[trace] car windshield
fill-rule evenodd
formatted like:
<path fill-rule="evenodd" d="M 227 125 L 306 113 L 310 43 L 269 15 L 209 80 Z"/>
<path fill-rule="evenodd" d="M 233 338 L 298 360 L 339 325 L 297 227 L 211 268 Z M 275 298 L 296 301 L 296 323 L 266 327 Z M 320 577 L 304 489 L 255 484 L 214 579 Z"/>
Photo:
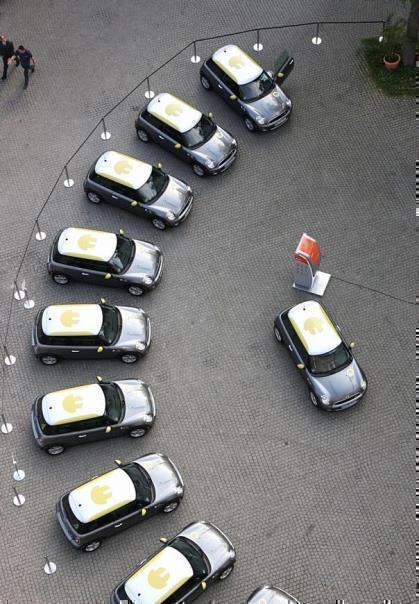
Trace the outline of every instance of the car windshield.
<path fill-rule="evenodd" d="M 120 329 L 121 319 L 119 311 L 114 307 L 103 304 L 102 303 L 101 307 L 103 315 L 103 321 L 101 329 L 99 333 L 99 337 L 108 345 L 112 344 L 117 337 Z"/>
<path fill-rule="evenodd" d="M 332 351 L 324 355 L 312 356 L 309 357 L 309 361 L 310 371 L 312 374 L 319 375 L 334 373 L 349 364 L 352 360 L 352 356 L 342 341 L 339 346 Z"/>
<path fill-rule="evenodd" d="M 239 86 L 239 94 L 240 98 L 244 101 L 249 102 L 255 101 L 264 96 L 273 90 L 275 86 L 274 80 L 272 78 L 267 72 L 263 71 L 260 76 L 253 81 L 243 85 Z"/>
<path fill-rule="evenodd" d="M 184 555 L 184 556 L 189 562 L 193 570 L 195 578 L 205 578 L 208 573 L 207 565 L 203 554 L 197 546 L 196 546 L 190 541 L 182 537 L 177 537 L 170 543 L 170 547 L 176 549 Z"/>
<path fill-rule="evenodd" d="M 136 490 L 136 501 L 141 505 L 147 505 L 151 503 L 153 497 L 151 480 L 144 470 L 140 466 L 135 463 L 130 463 L 123 466 L 123 470 L 128 474 L 134 485 Z"/>
<path fill-rule="evenodd" d="M 211 119 L 204 115 L 203 114 L 200 120 L 193 128 L 186 132 L 182 134 L 183 138 L 184 145 L 189 148 L 194 148 L 200 146 L 208 140 L 213 134 L 216 128 L 214 123 Z"/>
<path fill-rule="evenodd" d="M 153 167 L 151 174 L 149 178 L 146 182 L 141 188 L 137 190 L 138 199 L 141 203 L 145 204 L 149 204 L 162 194 L 166 187 L 169 180 L 169 176 L 158 168 Z"/>
<path fill-rule="evenodd" d="M 106 416 L 114 423 L 118 423 L 121 419 L 125 406 L 124 400 L 121 392 L 119 388 L 116 384 L 112 383 L 107 383 L 101 382 L 100 386 L 105 396 L 106 404 Z"/>
<path fill-rule="evenodd" d="M 123 236 L 117 234 L 117 246 L 115 251 L 110 261 L 113 271 L 117 274 L 124 272 L 129 266 L 134 255 L 135 247 L 133 241 Z"/>

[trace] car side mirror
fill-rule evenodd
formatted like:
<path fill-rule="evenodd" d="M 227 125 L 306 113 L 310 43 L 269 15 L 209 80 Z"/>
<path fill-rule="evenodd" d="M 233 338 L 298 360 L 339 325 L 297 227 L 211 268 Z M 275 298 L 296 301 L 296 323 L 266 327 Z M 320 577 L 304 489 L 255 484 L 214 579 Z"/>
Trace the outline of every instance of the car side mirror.
<path fill-rule="evenodd" d="M 104 280 L 108 280 L 111 279 L 112 276 L 111 273 L 106 273 L 104 278 L 106 279 Z"/>
<path fill-rule="evenodd" d="M 297 366 L 297 368 L 301 370 L 305 368 L 305 364 L 303 363 L 298 363 Z"/>
<path fill-rule="evenodd" d="M 207 583 L 204 581 L 201 582 L 201 587 L 203 591 L 206 590 L 207 586 Z"/>
<path fill-rule="evenodd" d="M 355 341 L 354 343 L 353 341 L 349 343 L 349 348 L 352 349 L 355 347 Z"/>
<path fill-rule="evenodd" d="M 182 145 L 180 143 L 176 143 L 174 147 L 174 148 L 178 150 L 181 149 Z"/>
<path fill-rule="evenodd" d="M 110 426 L 107 426 L 105 430 L 106 433 L 110 433 L 112 429 Z"/>
<path fill-rule="evenodd" d="M 103 378 L 101 376 L 97 375 L 96 377 L 96 381 L 99 383 L 103 381 Z"/>
<path fill-rule="evenodd" d="M 141 513 L 142 517 L 146 516 L 147 512 L 147 509 L 146 508 L 142 508 L 141 511 Z"/>
<path fill-rule="evenodd" d="M 276 77 L 280 79 L 284 77 L 284 73 L 280 72 L 279 71 L 276 75 Z"/>
<path fill-rule="evenodd" d="M 119 229 L 119 233 L 120 235 L 124 235 L 125 233 L 124 229 Z"/>
<path fill-rule="evenodd" d="M 210 112 L 209 111 L 208 116 L 211 120 L 213 118 L 213 114 L 214 113 Z"/>
<path fill-rule="evenodd" d="M 106 304 L 106 299 L 105 298 L 101 298 L 100 300 L 101 304 Z"/>
<path fill-rule="evenodd" d="M 97 349 L 98 354 L 99 353 L 102 353 L 104 351 L 104 347 L 103 346 L 99 346 Z"/>
<path fill-rule="evenodd" d="M 157 168 L 161 170 L 162 168 L 162 164 L 160 162 L 157 164 Z"/>
<path fill-rule="evenodd" d="M 162 543 L 164 543 L 164 544 L 168 542 L 168 539 L 164 537 L 160 537 L 159 541 Z"/>
<path fill-rule="evenodd" d="M 133 201 L 132 200 L 130 204 L 132 207 L 136 207 L 138 204 L 138 202 L 134 200 Z"/>
<path fill-rule="evenodd" d="M 118 466 L 120 466 L 122 462 L 120 461 L 122 460 L 116 459 L 115 458 L 114 463 Z"/>
<path fill-rule="evenodd" d="M 237 97 L 235 94 L 231 94 L 229 97 L 229 99 L 234 101 L 235 99 L 236 101 Z"/>

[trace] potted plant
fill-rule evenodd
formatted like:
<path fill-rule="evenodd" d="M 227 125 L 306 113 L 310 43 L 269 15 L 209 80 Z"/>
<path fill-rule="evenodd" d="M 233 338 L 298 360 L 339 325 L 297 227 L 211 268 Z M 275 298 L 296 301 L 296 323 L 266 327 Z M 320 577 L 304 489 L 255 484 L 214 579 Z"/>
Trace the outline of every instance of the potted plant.
<path fill-rule="evenodd" d="M 383 45 L 384 55 L 383 59 L 384 67 L 388 70 L 394 70 L 399 67 L 401 60 L 401 56 L 399 52 L 406 36 L 405 31 L 405 21 L 401 18 L 393 22 L 393 16 L 391 15 L 387 18 L 383 34 Z"/>

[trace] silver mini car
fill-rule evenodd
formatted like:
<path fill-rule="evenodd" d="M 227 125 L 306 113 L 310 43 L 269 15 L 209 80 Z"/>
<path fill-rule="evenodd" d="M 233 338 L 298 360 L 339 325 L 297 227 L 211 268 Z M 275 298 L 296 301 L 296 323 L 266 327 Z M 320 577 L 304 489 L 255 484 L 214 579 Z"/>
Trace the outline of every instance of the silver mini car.
<path fill-rule="evenodd" d="M 214 525 L 208 522 L 199 521 L 189 525 L 174 538 L 170 540 L 162 538 L 164 545 L 159 551 L 142 562 L 140 566 L 127 578 L 122 581 L 114 590 L 111 596 L 111 604 L 180 604 L 193 601 L 203 593 L 211 583 L 226 579 L 233 570 L 236 558 L 234 547 L 226 536 Z"/>
<path fill-rule="evenodd" d="M 367 387 L 366 377 L 351 353 L 355 343 L 346 344 L 342 338 L 339 326 L 334 324 L 322 306 L 317 301 L 306 301 L 282 312 L 276 317 L 274 325 L 274 332 L 276 339 L 286 347 L 308 385 L 310 399 L 314 406 L 327 410 L 343 410 L 356 404 L 365 394 Z"/>
<path fill-rule="evenodd" d="M 61 359 L 104 359 L 119 358 L 125 363 L 130 364 L 135 362 L 148 351 L 151 341 L 151 323 L 149 318 L 142 309 L 122 306 L 110 306 L 102 299 L 101 304 L 74 304 L 52 305 L 40 310 L 35 319 L 32 334 L 32 345 L 35 355 L 46 365 L 54 365 Z"/>
<path fill-rule="evenodd" d="M 150 243 L 126 238 L 123 233 L 117 234 L 82 228 L 65 228 L 57 234 L 51 247 L 48 260 L 48 270 L 55 282 L 63 286 L 73 280 L 89 283 L 127 289 L 130 294 L 137 296 L 156 287 L 161 278 L 163 266 L 163 255 L 158 247 Z"/>
<path fill-rule="evenodd" d="M 135 438 L 139 438 L 145 435 L 153 424 L 156 413 L 153 395 L 147 384 L 138 379 L 128 379 L 116 381 L 104 381 L 98 375 L 97 383 L 69 388 L 53 392 L 37 397 L 33 403 L 31 416 L 33 433 L 38 446 L 51 455 L 61 454 L 67 447 L 125 435 Z"/>
<path fill-rule="evenodd" d="M 171 513 L 177 508 L 184 494 L 184 484 L 181 476 L 175 465 L 167 456 L 157 453 L 151 453 L 124 465 L 116 459 L 118 468 L 94 478 L 62 496 L 57 503 L 56 510 L 58 521 L 68 541 L 75 547 L 91 553 L 100 547 L 102 539 L 116 534 L 160 512 Z"/>
<path fill-rule="evenodd" d="M 259 588 L 252 593 L 248 599 L 246 604 L 301 604 L 295 598 L 283 590 L 267 585 Z"/>

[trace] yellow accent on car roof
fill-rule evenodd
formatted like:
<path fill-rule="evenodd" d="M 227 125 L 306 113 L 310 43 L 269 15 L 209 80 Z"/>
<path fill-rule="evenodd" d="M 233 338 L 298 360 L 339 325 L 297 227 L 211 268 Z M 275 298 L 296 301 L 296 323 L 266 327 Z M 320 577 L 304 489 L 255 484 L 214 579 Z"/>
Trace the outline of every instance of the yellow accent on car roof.
<path fill-rule="evenodd" d="M 239 85 L 243 85 L 253 81 L 260 76 L 264 69 L 240 48 L 235 45 L 226 45 L 215 52 L 212 56 L 213 61 L 235 82 Z"/>
<path fill-rule="evenodd" d="M 94 304 L 65 304 L 63 305 L 52 305 L 45 308 L 42 317 L 42 330 L 45 335 L 50 336 L 94 336 L 99 334 L 103 321 L 103 314 L 100 305 Z"/>
<path fill-rule="evenodd" d="M 136 499 L 136 489 L 129 475 L 122 468 L 117 468 L 83 484 L 69 493 L 69 504 L 72 511 L 79 521 L 85 524 L 102 517 L 128 504 Z"/>
<path fill-rule="evenodd" d="M 202 113 L 191 106 L 184 101 L 169 93 L 161 93 L 151 100 L 147 107 L 149 113 L 179 132 L 183 133 L 193 128 L 201 120 Z"/>
<path fill-rule="evenodd" d="M 335 349 L 342 341 L 336 329 L 327 314 L 324 308 L 316 301 L 309 301 L 298 304 L 288 312 L 288 317 L 298 337 L 309 355 L 315 356 L 325 354 Z"/>
<path fill-rule="evenodd" d="M 97 384 L 91 384 L 50 392 L 43 397 L 42 404 L 42 413 L 48 425 L 54 426 L 101 417 L 105 414 L 106 402 L 102 388 Z"/>
<path fill-rule="evenodd" d="M 95 167 L 96 174 L 108 179 L 126 186 L 134 190 L 140 189 L 146 182 L 149 178 L 152 172 L 152 166 L 131 156 L 114 151 L 108 151 L 101 156 L 97 161 Z"/>
<path fill-rule="evenodd" d="M 113 233 L 81 228 L 65 228 L 61 234 L 58 241 L 57 247 L 59 254 L 75 258 L 86 259 L 95 261 L 108 262 L 112 257 L 115 252 L 117 245 L 117 236 Z"/>

